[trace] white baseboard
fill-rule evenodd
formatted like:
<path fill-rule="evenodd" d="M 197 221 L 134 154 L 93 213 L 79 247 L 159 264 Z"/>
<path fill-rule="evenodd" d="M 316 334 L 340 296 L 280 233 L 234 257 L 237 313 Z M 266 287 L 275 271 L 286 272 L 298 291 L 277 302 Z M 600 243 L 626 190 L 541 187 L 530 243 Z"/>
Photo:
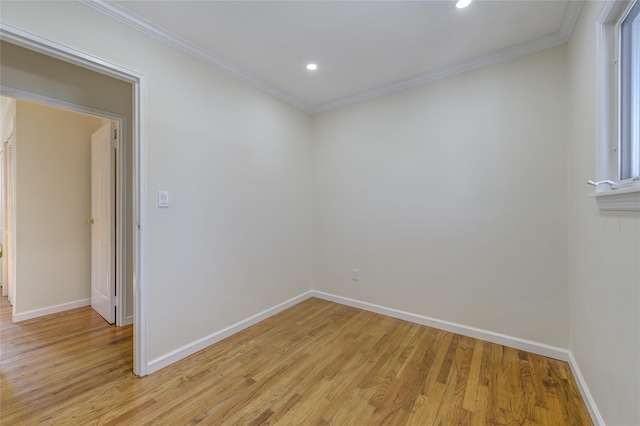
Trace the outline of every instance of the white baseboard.
<path fill-rule="evenodd" d="M 335 295 L 313 290 L 312 296 L 342 304 L 423 325 L 490 342 L 522 350 L 552 358 L 568 362 L 570 358 L 568 350 L 540 343 L 459 324 L 415 314 Z"/>
<path fill-rule="evenodd" d="M 148 362 L 146 374 L 150 374 L 199 351 L 209 346 L 311 297 L 315 297 L 325 300 L 431 327 L 490 342 L 564 361 L 569 363 L 584 400 L 596 426 L 605 424 L 590 393 L 584 379 L 572 354 L 569 350 L 519 338 L 485 330 L 381 306 L 315 290 L 311 290 L 217 332 L 193 342 Z"/>
<path fill-rule="evenodd" d="M 586 383 L 572 354 L 569 350 L 489 331 L 398 310 L 327 293 L 313 290 L 311 296 L 396 318 L 431 327 L 491 342 L 567 362 L 571 368 L 586 406 L 595 425 L 601 426 L 605 425 Z"/>
<path fill-rule="evenodd" d="M 147 363 L 147 374 L 150 374 L 199 351 L 249 327 L 313 296 L 311 290 L 277 305 L 219 331 L 197 340 L 159 357 L 152 360 Z"/>
<path fill-rule="evenodd" d="M 126 317 L 125 322 L 123 325 L 124 326 L 133 324 L 133 315 L 130 315 Z"/>
<path fill-rule="evenodd" d="M 572 359 L 568 350 L 536 342 L 446 321 L 381 306 L 315 290 L 311 290 L 219 331 L 188 344 L 148 362 L 147 367 L 148 374 L 152 373 L 211 345 L 311 297 L 317 298 L 345 305 L 423 325 L 463 335 L 514 348 L 568 362 Z"/>
<path fill-rule="evenodd" d="M 80 307 L 89 306 L 91 305 L 91 299 L 83 299 L 76 301 L 33 310 L 15 314 L 13 315 L 12 320 L 14 323 L 60 312 Z"/>
<path fill-rule="evenodd" d="M 594 400 L 583 377 L 576 361 L 572 353 L 570 351 L 569 354 L 570 360 L 568 361 L 586 406 L 589 411 L 591 418 L 595 425 L 602 426 L 606 425 L 598 410 Z"/>

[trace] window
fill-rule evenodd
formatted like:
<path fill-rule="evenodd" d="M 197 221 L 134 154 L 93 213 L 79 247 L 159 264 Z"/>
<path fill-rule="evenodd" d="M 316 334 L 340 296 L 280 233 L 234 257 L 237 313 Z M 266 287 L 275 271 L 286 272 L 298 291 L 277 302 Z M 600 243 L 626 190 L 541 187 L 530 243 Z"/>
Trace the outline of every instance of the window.
<path fill-rule="evenodd" d="M 620 180 L 625 180 L 640 176 L 640 2 L 636 2 L 622 21 L 620 27 L 620 52 L 619 56 L 620 92 L 620 145 L 619 162 L 620 166 L 619 175 Z"/>
<path fill-rule="evenodd" d="M 596 186 L 596 192 L 590 196 L 595 197 L 601 210 L 625 210 L 640 211 L 640 0 L 625 1 L 621 0 L 610 0 L 605 2 L 598 20 L 598 73 L 599 145 L 596 182 L 589 181 Z"/>

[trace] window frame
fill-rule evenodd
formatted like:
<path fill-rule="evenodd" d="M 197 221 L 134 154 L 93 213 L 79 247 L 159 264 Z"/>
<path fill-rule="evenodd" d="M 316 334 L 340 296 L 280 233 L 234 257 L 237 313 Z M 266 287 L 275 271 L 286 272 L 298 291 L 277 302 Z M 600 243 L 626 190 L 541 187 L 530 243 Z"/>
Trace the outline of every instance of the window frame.
<path fill-rule="evenodd" d="M 640 211 L 640 179 L 634 178 L 620 180 L 621 162 L 620 154 L 621 120 L 620 105 L 622 98 L 621 92 L 620 69 L 621 46 L 620 33 L 621 25 L 631 9 L 639 0 L 610 0 L 605 2 L 596 23 L 597 33 L 597 50 L 598 92 L 597 96 L 598 114 L 598 130 L 596 160 L 596 180 L 601 181 L 608 181 L 615 182 L 616 187 L 604 184 L 597 185 L 595 192 L 588 196 L 596 198 L 600 210 L 623 210 Z"/>
<path fill-rule="evenodd" d="M 640 28 L 635 28 L 635 32 L 627 31 L 632 22 L 640 27 L 640 1 L 631 4 L 620 21 L 619 64 L 620 85 L 619 92 L 620 116 L 619 120 L 620 132 L 619 172 L 621 183 L 640 175 L 640 143 L 639 139 L 640 133 Z M 624 149 L 630 150 L 629 157 L 637 156 L 636 161 L 631 158 L 623 158 Z M 631 21 L 632 15 L 636 15 Z M 631 87 L 628 91 L 627 86 Z"/>

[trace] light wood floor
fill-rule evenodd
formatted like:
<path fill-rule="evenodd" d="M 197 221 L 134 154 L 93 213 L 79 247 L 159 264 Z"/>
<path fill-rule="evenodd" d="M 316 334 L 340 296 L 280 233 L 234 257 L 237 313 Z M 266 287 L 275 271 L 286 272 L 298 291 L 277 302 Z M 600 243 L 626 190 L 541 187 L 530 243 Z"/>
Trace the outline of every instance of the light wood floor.
<path fill-rule="evenodd" d="M 5 297 L 1 307 L 1 418 L 1 425 L 45 424 L 174 425 L 192 424 L 235 425 L 281 424 L 286 425 L 451 425 L 470 424 L 533 425 L 592 424 L 567 363 L 312 298 L 171 366 L 142 379 L 132 376 L 132 327 L 118 328 L 108 325 L 88 307 L 11 325 Z"/>

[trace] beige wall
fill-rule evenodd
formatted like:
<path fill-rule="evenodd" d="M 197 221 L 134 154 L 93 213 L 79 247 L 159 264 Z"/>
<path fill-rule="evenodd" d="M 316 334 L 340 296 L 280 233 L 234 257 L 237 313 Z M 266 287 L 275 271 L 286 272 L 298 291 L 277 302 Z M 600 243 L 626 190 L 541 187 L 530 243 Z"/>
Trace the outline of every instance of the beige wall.
<path fill-rule="evenodd" d="M 16 106 L 17 163 L 16 168 L 16 279 L 15 316 L 29 311 L 89 299 L 91 295 L 90 227 L 84 221 L 91 216 L 91 166 L 90 162 L 91 134 L 101 127 L 101 119 L 18 100 Z"/>
<path fill-rule="evenodd" d="M 586 197 L 593 189 L 584 183 L 596 177 L 595 159 L 597 122 L 596 109 L 596 42 L 595 23 L 602 6 L 602 2 L 586 2 L 568 45 L 569 121 L 568 156 L 568 196 L 570 319 L 571 349 L 607 425 L 636 425 L 640 423 L 640 212 L 600 212 L 594 199 Z"/>
<path fill-rule="evenodd" d="M 8 285 L 8 273 L 9 269 L 8 264 L 9 259 L 7 255 L 8 243 L 5 233 L 7 221 L 7 217 L 4 213 L 5 199 L 4 176 L 6 164 L 6 155 L 4 142 L 8 140 L 11 135 L 15 130 L 15 119 L 16 103 L 15 99 L 0 96 L 0 105 L 2 112 L 2 116 L 0 122 L 0 134 L 2 139 L 0 149 L 2 156 L 0 160 L 2 163 L 2 168 L 0 168 L 0 205 L 2 209 L 2 214 L 0 220 L 0 229 L 1 227 L 0 239 L 3 246 L 3 256 L 1 260 L 0 277 L 3 286 L 2 290 L 2 294 L 9 296 Z"/>
<path fill-rule="evenodd" d="M 147 362 L 311 289 L 311 192 L 309 116 L 212 68 L 77 2 L 1 2 L 2 20 L 19 28 L 145 74 L 148 85 L 148 163 L 147 184 L 149 209 L 147 227 Z M 170 190 L 171 208 L 157 209 L 157 190 Z"/>
<path fill-rule="evenodd" d="M 565 49 L 559 47 L 463 74 L 406 91 L 320 114 L 313 117 L 315 287 L 319 290 L 432 317 L 560 347 L 568 347 L 566 210 Z M 362 277 L 358 283 L 351 280 L 351 268 L 358 268 Z"/>

